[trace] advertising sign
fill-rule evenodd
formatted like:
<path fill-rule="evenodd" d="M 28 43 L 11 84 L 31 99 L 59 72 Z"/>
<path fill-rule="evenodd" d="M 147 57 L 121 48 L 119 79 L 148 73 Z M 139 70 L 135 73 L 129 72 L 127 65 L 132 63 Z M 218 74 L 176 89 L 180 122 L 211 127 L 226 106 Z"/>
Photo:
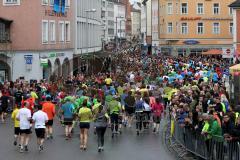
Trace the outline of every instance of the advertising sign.
<path fill-rule="evenodd" d="M 187 40 L 182 43 L 189 45 L 194 45 L 199 43 L 199 41 L 193 40 Z"/>
<path fill-rule="evenodd" d="M 222 51 L 223 51 L 222 56 L 222 58 L 233 58 L 234 56 L 234 49 L 232 48 L 223 48 Z"/>

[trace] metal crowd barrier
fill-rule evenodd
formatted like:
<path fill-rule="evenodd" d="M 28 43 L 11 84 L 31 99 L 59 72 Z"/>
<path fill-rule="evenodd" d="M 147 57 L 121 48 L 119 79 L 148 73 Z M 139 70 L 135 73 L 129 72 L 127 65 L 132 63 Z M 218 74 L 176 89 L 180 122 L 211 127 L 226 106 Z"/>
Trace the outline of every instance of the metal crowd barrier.
<path fill-rule="evenodd" d="M 189 151 L 190 152 L 196 156 L 206 160 L 240 160 L 240 143 L 237 141 L 231 140 L 233 141 L 225 141 L 223 137 L 219 137 L 215 136 L 213 137 L 201 135 L 202 134 L 198 133 L 193 129 L 191 129 L 187 127 L 183 127 L 179 125 L 176 121 L 174 121 L 174 125 L 171 126 L 174 127 L 172 138 L 185 148 L 185 150 Z"/>

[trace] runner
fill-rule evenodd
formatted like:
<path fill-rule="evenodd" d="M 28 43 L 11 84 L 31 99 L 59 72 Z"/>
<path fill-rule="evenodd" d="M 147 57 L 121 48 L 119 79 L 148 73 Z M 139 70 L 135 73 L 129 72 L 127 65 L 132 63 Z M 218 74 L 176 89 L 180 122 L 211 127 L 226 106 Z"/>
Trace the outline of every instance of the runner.
<path fill-rule="evenodd" d="M 9 102 L 9 97 L 6 92 L 7 91 L 3 91 L 2 94 L 2 96 L 0 98 L 1 104 L 1 108 L 0 106 L 1 114 L 0 112 L 1 116 L 2 123 L 5 123 L 5 121 L 7 114 L 8 104 L 10 101 Z"/>
<path fill-rule="evenodd" d="M 141 92 L 137 92 L 136 95 L 136 100 L 135 104 L 136 112 L 135 110 L 136 118 L 136 132 L 138 136 L 142 130 L 143 123 L 144 117 L 144 112 L 143 114 L 144 108 L 144 102 L 145 101 L 141 100 Z"/>
<path fill-rule="evenodd" d="M 51 101 L 51 97 L 47 96 L 49 97 L 46 97 L 46 101 L 43 105 L 43 109 L 42 107 L 43 112 L 45 112 L 48 116 L 48 122 L 46 124 L 46 131 L 47 139 L 51 138 L 52 140 L 53 138 L 53 130 L 52 125 L 53 127 L 53 121 L 55 114 L 55 106 Z"/>
<path fill-rule="evenodd" d="M 79 116 L 80 126 L 79 124 L 80 128 L 80 149 L 86 150 L 87 149 L 88 135 L 88 131 L 90 127 L 90 123 L 93 117 L 91 109 L 90 110 L 87 106 L 88 101 L 86 98 L 83 102 L 82 106 L 84 107 L 80 108 L 78 116 Z"/>
<path fill-rule="evenodd" d="M 45 130 L 46 128 L 45 123 L 47 123 L 48 119 L 48 115 L 44 112 L 42 110 L 42 106 L 40 105 L 38 105 L 38 111 L 34 113 L 32 118 L 33 122 L 34 124 L 35 122 L 35 130 L 37 138 L 37 142 L 39 151 L 42 151 L 43 149 L 43 145 L 45 137 Z"/>
<path fill-rule="evenodd" d="M 121 111 L 122 110 L 121 105 L 119 101 L 117 101 L 118 97 L 116 96 L 114 96 L 112 100 L 108 103 L 108 109 L 110 114 L 111 120 L 111 126 L 112 134 L 112 138 L 114 138 L 114 134 L 118 134 L 119 132 L 119 115 Z"/>
<path fill-rule="evenodd" d="M 100 105 L 98 109 L 98 113 L 94 116 L 95 122 L 96 131 L 98 138 L 98 152 L 100 152 L 104 150 L 104 137 L 108 123 L 109 117 L 106 111 L 104 110 L 102 105 Z"/>
<path fill-rule="evenodd" d="M 30 124 L 31 120 L 31 111 L 28 109 L 30 104 L 28 103 L 30 102 L 24 102 L 24 108 L 22 108 L 20 109 L 18 114 L 17 115 L 17 120 L 21 121 L 20 122 L 20 132 L 21 138 L 20 142 L 21 146 L 20 149 L 20 153 L 24 152 L 24 149 L 27 153 L 28 151 L 29 136 L 31 133 L 31 129 L 29 128 L 31 128 Z"/>
<path fill-rule="evenodd" d="M 129 91 L 127 96 L 124 100 L 125 104 L 126 117 L 128 125 L 128 127 L 131 127 L 132 126 L 133 118 L 135 112 L 135 108 L 134 103 L 135 105 L 135 99 L 133 95 L 132 97 L 132 91 Z"/>
<path fill-rule="evenodd" d="M 67 140 L 71 138 L 71 133 L 73 121 L 74 110 L 74 106 L 72 102 L 71 103 L 71 99 L 67 98 L 65 103 L 63 104 L 61 108 L 61 112 L 63 116 L 65 128 L 65 139 Z"/>
<path fill-rule="evenodd" d="M 156 98 L 156 102 L 157 103 L 153 104 L 152 110 L 153 114 L 153 123 L 154 121 L 153 126 L 154 129 L 153 130 L 154 133 L 159 133 L 160 129 L 160 123 L 162 114 L 164 110 L 164 107 L 162 103 L 161 103 L 159 98 Z"/>
<path fill-rule="evenodd" d="M 15 147 L 17 145 L 20 139 L 20 123 L 18 119 L 17 120 L 17 116 L 19 112 L 21 106 L 19 105 L 17 106 L 16 107 L 12 113 L 11 117 L 14 123 L 14 143 L 13 143 Z M 20 148 L 20 143 L 19 146 Z"/>

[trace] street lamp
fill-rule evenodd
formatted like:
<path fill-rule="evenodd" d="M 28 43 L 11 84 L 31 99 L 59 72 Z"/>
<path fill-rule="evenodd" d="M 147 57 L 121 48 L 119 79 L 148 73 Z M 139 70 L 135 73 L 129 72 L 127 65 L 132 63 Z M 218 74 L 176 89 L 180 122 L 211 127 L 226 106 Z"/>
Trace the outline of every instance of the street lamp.
<path fill-rule="evenodd" d="M 87 29 L 86 33 L 87 31 L 87 35 L 86 39 L 87 45 L 86 50 L 88 55 L 89 40 L 89 32 L 88 19 L 88 14 L 91 13 L 95 13 L 96 11 L 96 9 L 88 9 L 90 10 L 85 10 L 86 14 L 86 19 Z M 88 73 L 89 71 L 89 59 L 88 61 Z"/>
<path fill-rule="evenodd" d="M 118 30 L 117 32 L 118 19 L 123 18 L 125 17 L 122 16 L 117 16 L 116 19 L 116 31 L 115 36 L 116 40 L 115 38 L 116 44 L 116 50 L 118 47 L 117 41 L 118 43 L 117 39 L 118 35 L 117 37 Z"/>

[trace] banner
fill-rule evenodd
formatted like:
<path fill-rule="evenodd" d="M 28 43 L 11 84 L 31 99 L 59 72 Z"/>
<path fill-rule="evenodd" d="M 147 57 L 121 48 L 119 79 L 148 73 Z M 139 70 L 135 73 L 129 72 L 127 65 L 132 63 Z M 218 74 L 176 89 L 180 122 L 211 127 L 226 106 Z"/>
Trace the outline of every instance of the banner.
<path fill-rule="evenodd" d="M 64 14 L 65 12 L 65 4 L 66 0 L 54 0 L 54 4 L 53 9 L 55 12 L 60 13 L 60 12 Z"/>
<path fill-rule="evenodd" d="M 58 13 L 60 12 L 60 0 L 54 0 L 54 3 L 53 10 Z"/>
<path fill-rule="evenodd" d="M 63 15 L 65 12 L 65 1 L 67 0 L 61 0 L 61 11 Z"/>
<path fill-rule="evenodd" d="M 40 65 L 43 67 L 48 67 L 48 59 L 45 59 L 41 58 L 40 61 Z"/>

